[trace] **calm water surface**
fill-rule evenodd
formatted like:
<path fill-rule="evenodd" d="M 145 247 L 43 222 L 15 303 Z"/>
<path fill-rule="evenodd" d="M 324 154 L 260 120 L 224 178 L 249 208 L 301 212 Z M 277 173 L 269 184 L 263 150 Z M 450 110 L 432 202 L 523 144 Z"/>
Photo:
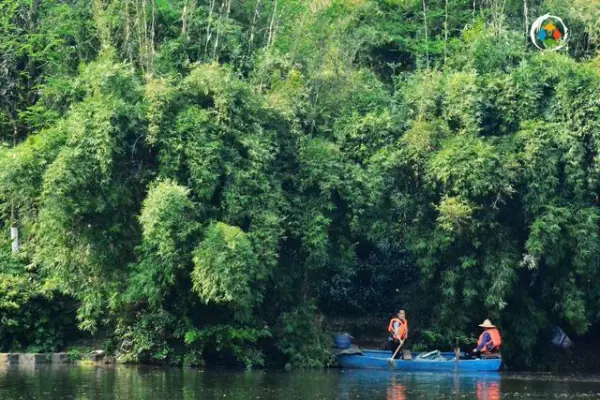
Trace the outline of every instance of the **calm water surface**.
<path fill-rule="evenodd" d="M 543 375 L 505 374 L 458 374 L 401 373 L 389 371 L 363 371 L 337 370 L 306 372 L 255 372 L 206 371 L 190 369 L 111 366 L 46 366 L 31 368 L 21 367 L 0 368 L 0 399 L 163 399 L 167 400 L 188 399 L 280 399 L 288 400 L 301 399 L 385 399 L 390 400 L 413 399 L 533 399 L 571 398 L 580 399 L 600 399 L 600 377 L 567 377 Z"/>

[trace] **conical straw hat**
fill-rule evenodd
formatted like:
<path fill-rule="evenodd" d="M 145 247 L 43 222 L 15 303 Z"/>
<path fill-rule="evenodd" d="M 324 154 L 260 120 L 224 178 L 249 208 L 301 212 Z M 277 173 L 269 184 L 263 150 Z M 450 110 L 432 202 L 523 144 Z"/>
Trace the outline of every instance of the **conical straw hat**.
<path fill-rule="evenodd" d="M 479 325 L 480 327 L 487 328 L 495 328 L 495 324 L 494 326 L 489 319 L 486 319 L 483 323 Z"/>

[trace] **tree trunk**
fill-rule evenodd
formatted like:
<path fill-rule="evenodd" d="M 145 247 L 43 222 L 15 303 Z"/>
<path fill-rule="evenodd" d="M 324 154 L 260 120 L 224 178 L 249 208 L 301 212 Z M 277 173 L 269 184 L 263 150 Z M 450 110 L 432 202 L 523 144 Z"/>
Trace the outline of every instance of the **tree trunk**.
<path fill-rule="evenodd" d="M 142 17 L 143 25 L 142 29 L 143 33 L 143 47 L 142 51 L 145 68 L 146 73 L 148 69 L 149 64 L 148 57 L 148 32 L 147 9 L 147 0 L 142 0 Z"/>
<path fill-rule="evenodd" d="M 527 0 L 523 0 L 524 13 L 525 33 L 525 42 L 527 45 L 528 39 L 529 24 L 528 19 L 528 11 Z"/>
<path fill-rule="evenodd" d="M 278 0 L 275 0 L 274 5 L 273 13 L 272 14 L 270 24 L 268 37 L 267 44 L 267 48 L 269 48 L 271 44 L 274 39 L 275 30 L 276 26 L 275 24 L 277 13 Z"/>
<path fill-rule="evenodd" d="M 207 23 L 206 34 L 205 50 L 204 51 L 205 55 L 207 54 L 208 50 L 208 46 L 212 36 L 212 32 L 211 29 L 213 13 L 216 0 L 211 0 L 211 4 Z"/>
<path fill-rule="evenodd" d="M 220 38 L 222 21 L 223 19 L 223 13 L 227 8 L 228 4 L 227 0 L 223 0 L 220 7 L 219 12 L 219 22 L 217 26 L 216 36 L 215 39 L 215 43 L 213 47 L 213 51 L 212 58 L 214 61 L 217 57 L 217 52 Z"/>
<path fill-rule="evenodd" d="M 254 12 L 250 33 L 248 49 L 248 54 L 252 53 L 251 52 L 254 39 L 254 34 L 256 26 L 257 21 L 260 16 L 259 10 L 261 4 L 261 0 L 257 0 Z"/>
<path fill-rule="evenodd" d="M 182 35 L 188 42 L 190 39 L 189 32 L 189 28 L 190 22 L 193 18 L 196 10 L 197 4 L 197 0 L 191 0 L 190 2 L 186 1 L 183 12 L 182 17 Z"/>
<path fill-rule="evenodd" d="M 124 0 L 125 4 L 125 20 L 124 24 L 125 42 L 125 51 L 128 58 L 131 64 L 133 65 L 133 55 L 131 43 L 131 33 L 130 28 L 131 30 L 130 23 L 131 25 L 130 18 L 131 18 L 130 13 L 130 8 L 129 8 L 131 0 Z"/>
<path fill-rule="evenodd" d="M 18 233 L 18 228 L 17 213 L 15 205 L 14 196 L 11 200 L 11 217 L 10 215 L 11 232 L 12 252 L 17 253 L 20 248 Z M 16 120 L 12 117 L 10 117 L 13 128 L 13 147 L 16 147 L 18 138 L 18 128 Z"/>
<path fill-rule="evenodd" d="M 446 64 L 447 56 L 447 52 L 448 32 L 448 0 L 445 0 L 445 10 L 444 31 L 444 64 Z"/>
<path fill-rule="evenodd" d="M 427 15 L 427 11 L 426 2 L 427 1 L 423 0 L 423 12 L 424 18 L 423 16 L 424 21 L 425 39 L 426 62 L 426 64 L 427 69 L 429 69 L 429 53 L 428 48 L 429 44 L 428 39 L 428 30 Z"/>
<path fill-rule="evenodd" d="M 144 39 L 142 22 L 141 17 L 140 6 L 139 2 L 142 0 L 135 0 L 135 24 L 134 24 L 137 28 L 137 37 L 139 64 L 142 71 L 144 71 L 144 62 L 143 57 Z"/>
<path fill-rule="evenodd" d="M 187 3 L 185 3 L 183 8 L 181 20 L 182 22 L 181 36 L 185 38 L 183 39 L 189 40 L 189 38 L 187 35 Z"/>
<path fill-rule="evenodd" d="M 153 71 L 154 64 L 155 48 L 155 30 L 156 8 L 156 0 L 151 0 L 152 2 L 152 17 L 150 37 L 150 47 L 149 52 L 150 50 L 149 71 Z"/>

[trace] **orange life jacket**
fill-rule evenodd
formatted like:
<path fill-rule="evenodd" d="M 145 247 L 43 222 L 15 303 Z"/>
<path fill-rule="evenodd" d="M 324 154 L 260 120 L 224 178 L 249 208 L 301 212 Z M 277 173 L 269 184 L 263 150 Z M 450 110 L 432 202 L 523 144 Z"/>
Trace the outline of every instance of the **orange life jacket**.
<path fill-rule="evenodd" d="M 477 348 L 483 344 L 484 333 L 486 332 L 490 335 L 491 341 L 492 344 L 494 349 L 498 349 L 501 345 L 502 341 L 501 342 L 501 337 L 499 332 L 497 328 L 492 328 L 484 331 L 480 336 L 477 344 Z M 490 341 L 488 341 L 484 346 L 482 350 L 483 351 L 487 351 Z"/>
<path fill-rule="evenodd" d="M 403 321 L 396 317 L 393 317 L 390 321 L 389 325 L 388 326 L 388 331 L 391 335 L 393 339 L 398 340 L 402 340 L 406 339 L 408 331 L 408 323 L 406 319 Z M 395 322 L 399 323 L 398 334 L 395 333 L 394 328 L 394 323 L 397 323 Z"/>

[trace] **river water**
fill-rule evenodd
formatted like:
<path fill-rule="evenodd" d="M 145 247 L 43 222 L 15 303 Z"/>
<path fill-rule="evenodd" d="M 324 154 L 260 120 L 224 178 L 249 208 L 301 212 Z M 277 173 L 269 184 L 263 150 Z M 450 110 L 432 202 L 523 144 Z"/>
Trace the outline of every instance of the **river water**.
<path fill-rule="evenodd" d="M 285 400 L 304 399 L 374 399 L 400 400 L 405 399 L 543 399 L 600 399 L 600 377 L 569 377 L 561 376 L 499 373 L 485 374 L 462 374 L 404 373 L 389 371 L 330 370 L 305 372 L 243 371 L 213 371 L 192 369 L 113 366 L 50 366 L 34 367 L 4 367 L 0 369 L 0 399 L 159 399 L 163 400 L 194 399 L 281 399 Z"/>

